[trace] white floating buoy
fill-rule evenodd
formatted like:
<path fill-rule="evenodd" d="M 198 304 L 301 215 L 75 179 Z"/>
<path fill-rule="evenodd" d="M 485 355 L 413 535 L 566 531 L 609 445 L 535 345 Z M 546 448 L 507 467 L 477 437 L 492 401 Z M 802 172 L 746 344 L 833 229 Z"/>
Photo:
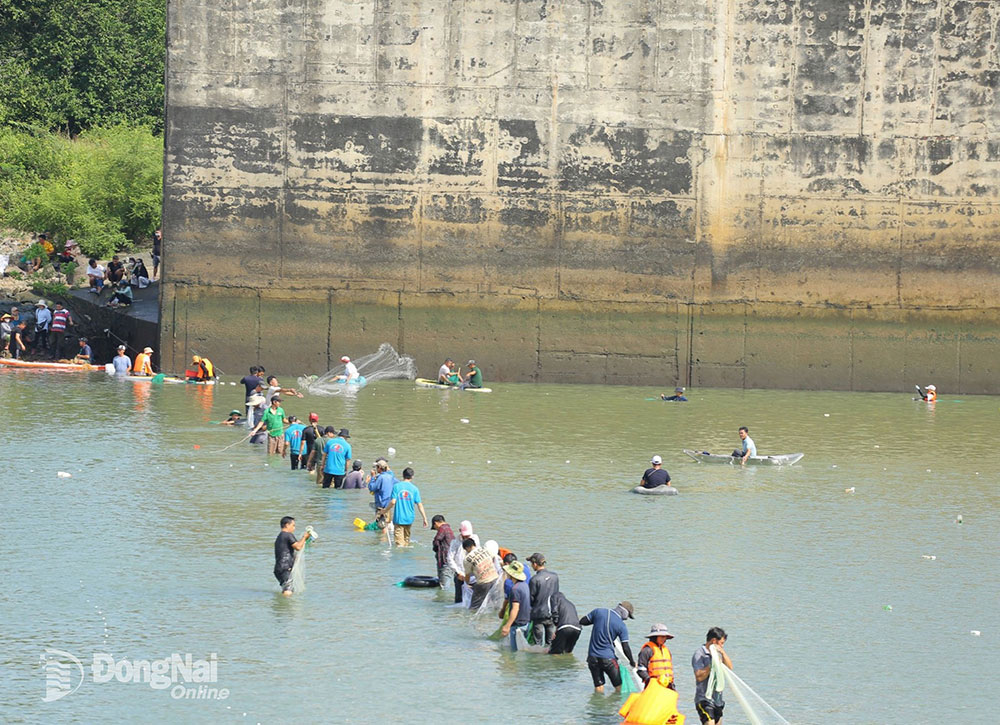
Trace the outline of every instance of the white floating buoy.
<path fill-rule="evenodd" d="M 970 630 L 970 634 L 973 636 L 981 636 L 981 631 L 977 630 Z"/>
<path fill-rule="evenodd" d="M 838 465 L 834 464 L 833 463 L 832 468 L 837 468 L 837 466 Z"/>
<path fill-rule="evenodd" d="M 487 464 L 491 464 L 492 462 L 491 460 L 487 460 L 486 462 Z"/>
<path fill-rule="evenodd" d="M 936 556 L 934 555 L 928 555 L 924 554 L 926 555 L 922 555 L 922 558 L 926 560 L 936 560 Z"/>
<path fill-rule="evenodd" d="M 470 422 L 469 419 L 465 418 L 461 418 L 460 421 L 462 423 L 468 424 Z"/>
<path fill-rule="evenodd" d="M 931 469 L 926 469 L 926 472 L 930 473 L 931 471 Z"/>
<path fill-rule="evenodd" d="M 566 460 L 565 463 L 568 464 L 570 463 L 570 460 Z"/>
<path fill-rule="evenodd" d="M 269 467 L 269 464 L 267 463 L 263 464 L 266 466 L 264 467 Z M 193 465 L 192 468 L 194 468 Z"/>
<path fill-rule="evenodd" d="M 879 445 L 875 445 L 874 447 L 875 449 L 879 449 L 880 447 Z"/>
<path fill-rule="evenodd" d="M 849 493 L 851 494 L 855 493 L 855 487 L 851 487 L 846 489 L 845 488 L 845 493 Z"/>
<path fill-rule="evenodd" d="M 830 417 L 830 414 L 828 413 L 824 413 L 824 417 Z"/>
<path fill-rule="evenodd" d="M 63 471 L 59 471 L 56 475 L 60 478 L 71 478 L 72 476 L 73 475 L 68 472 Z"/>
<path fill-rule="evenodd" d="M 441 453 L 441 449 L 440 446 L 435 446 L 435 450 L 438 455 Z"/>
<path fill-rule="evenodd" d="M 195 467 L 196 466 L 192 465 L 189 467 L 193 470 Z"/>
<path fill-rule="evenodd" d="M 397 453 L 395 448 L 390 446 L 389 448 L 388 446 L 387 452 L 389 456 L 393 456 Z"/>

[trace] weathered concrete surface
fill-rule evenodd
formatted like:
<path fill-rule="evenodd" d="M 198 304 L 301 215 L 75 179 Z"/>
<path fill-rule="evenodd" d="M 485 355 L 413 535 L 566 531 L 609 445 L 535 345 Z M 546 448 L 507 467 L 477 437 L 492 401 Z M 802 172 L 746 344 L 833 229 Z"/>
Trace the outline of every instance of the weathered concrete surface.
<path fill-rule="evenodd" d="M 443 355 L 477 357 L 491 379 L 862 389 L 909 389 L 914 381 L 967 392 L 993 391 L 991 360 L 1000 326 L 1000 264 L 996 251 L 1000 223 L 999 2 L 951 0 L 618 0 L 315 0 L 280 4 L 169 0 L 165 282 L 161 339 L 165 364 L 179 369 L 195 349 L 234 371 L 257 359 L 289 373 L 325 371 L 341 353 L 363 354 L 385 339 L 417 357 L 421 370 L 432 370 Z"/>

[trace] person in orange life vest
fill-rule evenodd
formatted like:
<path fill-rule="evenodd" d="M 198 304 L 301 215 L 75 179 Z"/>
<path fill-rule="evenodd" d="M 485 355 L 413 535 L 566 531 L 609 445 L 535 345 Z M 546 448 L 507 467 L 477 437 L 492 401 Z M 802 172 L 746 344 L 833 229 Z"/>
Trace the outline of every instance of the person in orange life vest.
<path fill-rule="evenodd" d="M 675 689 L 671 653 L 665 645 L 666 640 L 673 638 L 664 624 L 657 623 L 652 626 L 650 633 L 647 637 L 648 641 L 641 647 L 637 660 L 637 673 L 646 685 L 650 680 L 665 677 L 660 682 L 671 689 Z"/>
<path fill-rule="evenodd" d="M 935 402 L 937 398 L 936 387 L 935 385 L 929 385 L 926 387 L 926 391 L 924 395 L 924 400 L 929 403 Z"/>
<path fill-rule="evenodd" d="M 150 376 L 154 375 L 150 361 L 150 357 L 153 352 L 153 348 L 146 346 L 141 353 L 137 354 L 133 367 L 133 373 L 136 375 L 146 375 Z"/>
<path fill-rule="evenodd" d="M 214 366 L 208 358 L 193 355 L 192 362 L 194 366 L 194 375 L 189 377 L 195 380 L 212 380 L 215 376 Z"/>

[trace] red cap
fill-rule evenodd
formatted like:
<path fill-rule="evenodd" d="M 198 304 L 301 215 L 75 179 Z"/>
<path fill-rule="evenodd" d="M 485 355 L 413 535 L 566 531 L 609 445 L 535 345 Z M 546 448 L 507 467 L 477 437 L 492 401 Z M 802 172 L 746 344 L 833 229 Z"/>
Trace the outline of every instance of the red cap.
<path fill-rule="evenodd" d="M 319 418 L 317 413 L 310 413 L 309 416 L 309 421 L 312 422 L 316 422 L 320 419 Z"/>

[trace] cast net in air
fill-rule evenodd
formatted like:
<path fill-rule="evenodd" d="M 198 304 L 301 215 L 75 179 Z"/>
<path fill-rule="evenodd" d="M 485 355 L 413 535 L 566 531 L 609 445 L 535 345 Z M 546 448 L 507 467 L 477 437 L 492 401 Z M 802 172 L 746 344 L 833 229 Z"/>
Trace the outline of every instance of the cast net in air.
<path fill-rule="evenodd" d="M 417 375 L 417 366 L 412 357 L 399 355 L 389 343 L 382 343 L 376 352 L 353 360 L 363 381 L 361 385 L 355 384 L 346 384 L 340 379 L 344 374 L 345 369 L 342 364 L 318 376 L 304 376 L 298 378 L 298 388 L 311 394 L 328 395 L 336 395 L 346 390 L 355 390 L 363 385 L 380 380 L 389 379 L 415 379 Z"/>

